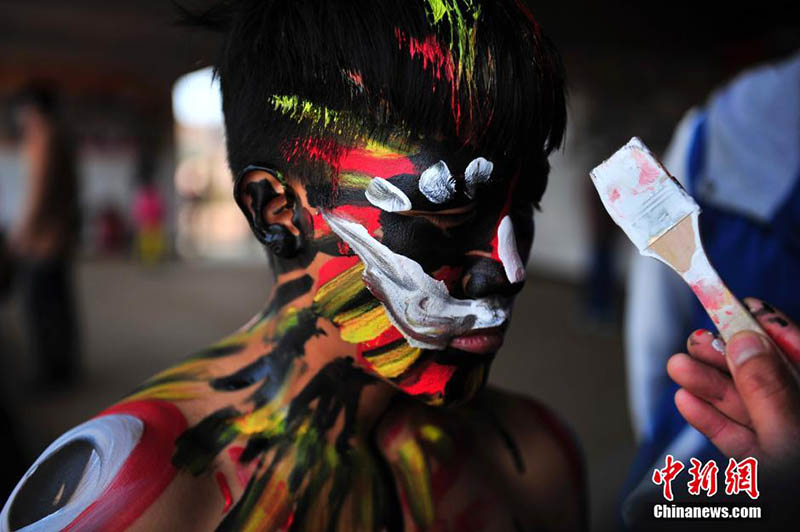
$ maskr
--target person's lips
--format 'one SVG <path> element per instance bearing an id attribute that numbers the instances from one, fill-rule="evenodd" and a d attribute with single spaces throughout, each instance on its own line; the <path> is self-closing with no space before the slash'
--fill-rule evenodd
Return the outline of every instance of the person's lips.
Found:
<path id="1" fill-rule="evenodd" d="M 453 338 L 450 343 L 450 347 L 469 352 L 479 354 L 490 354 L 496 352 L 502 346 L 504 338 L 504 331 L 500 328 L 493 328 L 489 329 L 478 329 L 464 335 Z"/>

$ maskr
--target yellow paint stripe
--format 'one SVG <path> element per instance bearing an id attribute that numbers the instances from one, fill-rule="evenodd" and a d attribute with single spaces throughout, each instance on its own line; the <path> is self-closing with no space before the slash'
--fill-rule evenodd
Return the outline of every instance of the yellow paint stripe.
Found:
<path id="1" fill-rule="evenodd" d="M 125 401 L 129 401 L 143 399 L 157 399 L 173 401 L 177 401 L 193 399 L 200 397 L 208 393 L 208 386 L 206 382 L 184 381 L 171 382 L 153 386 L 127 397 Z"/>
<path id="2" fill-rule="evenodd" d="M 150 378 L 146 383 L 158 380 L 159 379 L 173 377 L 173 376 L 185 373 L 189 374 L 198 379 L 199 379 L 209 376 L 208 366 L 212 363 L 213 359 L 199 359 L 195 360 L 191 360 L 179 364 L 163 371 Z"/>
<path id="3" fill-rule="evenodd" d="M 378 373 L 385 377 L 392 378 L 401 374 L 405 371 L 418 359 L 421 354 L 421 349 L 412 347 L 405 342 L 401 346 L 379 355 L 365 357 L 375 368 Z"/>
<path id="4" fill-rule="evenodd" d="M 373 310 L 381 304 L 375 299 L 373 299 L 358 307 L 336 314 L 333 320 L 335 324 L 342 325 L 352 320 L 356 319 Z"/>
<path id="5" fill-rule="evenodd" d="M 378 141 L 372 139 L 367 141 L 365 149 L 369 154 L 375 157 L 388 158 L 400 158 L 408 156 L 411 152 L 407 150 L 402 150 L 398 148 L 394 148 Z"/>
<path id="6" fill-rule="evenodd" d="M 340 332 L 342 339 L 351 343 L 360 343 L 375 339 L 391 327 L 391 323 L 383 307 L 379 305 L 373 309 L 357 317 L 351 319 L 341 325 Z"/>
<path id="7" fill-rule="evenodd" d="M 349 301 L 351 301 L 363 290 L 367 289 L 362 277 L 364 267 L 363 263 L 359 262 L 357 264 L 332 279 L 327 283 L 321 286 L 314 298 L 315 307 L 318 313 L 326 317 L 332 318 L 338 310 Z"/>
<path id="8" fill-rule="evenodd" d="M 398 449 L 399 467 L 412 515 L 417 525 L 427 528 L 434 522 L 434 510 L 430 474 L 426 459 L 418 443 L 413 439 L 408 439 Z"/>
<path id="9" fill-rule="evenodd" d="M 351 172 L 342 172 L 339 177 L 339 186 L 366 190 L 373 177 L 369 175 Z"/>

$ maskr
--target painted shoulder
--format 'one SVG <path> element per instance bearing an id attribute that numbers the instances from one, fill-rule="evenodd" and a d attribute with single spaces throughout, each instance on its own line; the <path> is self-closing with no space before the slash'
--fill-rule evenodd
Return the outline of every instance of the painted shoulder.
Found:
<path id="1" fill-rule="evenodd" d="M 571 429 L 550 407 L 535 399 L 493 388 L 488 388 L 476 400 L 472 408 L 483 414 L 479 422 L 492 424 L 487 429 L 496 431 L 506 448 L 506 456 L 514 461 L 515 471 L 506 473 L 508 482 L 520 486 L 518 490 L 528 497 L 526 503 L 543 510 L 549 523 L 537 523 L 538 527 L 547 529 L 551 526 L 559 529 L 582 530 L 588 527 L 585 460 L 579 441 Z"/>
<path id="2" fill-rule="evenodd" d="M 160 494 L 177 472 L 170 462 L 174 439 L 187 427 L 184 417 L 174 405 L 163 400 L 127 401 L 107 409 L 96 417 L 68 431 L 52 443 L 37 459 L 17 485 L 0 513 L 0 532 L 13 531 L 35 532 L 66 529 L 85 530 L 123 530 L 133 522 Z"/>
<path id="3" fill-rule="evenodd" d="M 585 501 L 582 459 L 575 438 L 553 412 L 537 401 L 489 389 L 465 406 L 451 409 L 433 407 L 405 399 L 397 400 L 387 412 L 376 432 L 378 446 L 394 473 L 405 515 L 421 529 L 427 529 L 432 522 L 448 522 L 457 529 L 460 518 L 496 515 L 502 529 L 539 530 L 580 530 L 585 528 Z"/>

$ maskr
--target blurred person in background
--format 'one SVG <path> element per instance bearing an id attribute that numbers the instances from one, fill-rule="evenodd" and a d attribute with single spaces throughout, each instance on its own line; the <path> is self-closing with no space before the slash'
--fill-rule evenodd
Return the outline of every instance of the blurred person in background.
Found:
<path id="1" fill-rule="evenodd" d="M 72 263 L 79 231 L 78 187 L 74 144 L 67 124 L 62 120 L 56 92 L 45 83 L 34 83 L 23 89 L 17 99 L 17 117 L 22 136 L 22 151 L 28 191 L 20 216 L 11 230 L 9 248 L 17 258 L 28 342 L 38 365 L 38 378 L 41 385 L 47 387 L 70 384 L 78 373 L 78 331 L 72 287 Z"/>
<path id="2" fill-rule="evenodd" d="M 700 229 L 707 255 L 733 293 L 741 296 L 756 295 L 783 310 L 784 314 L 757 300 L 744 301 L 783 352 L 769 355 L 791 361 L 774 376 L 789 383 L 787 396 L 791 402 L 800 403 L 800 387 L 791 365 L 800 365 L 800 351 L 783 341 L 798 336 L 790 318 L 800 319 L 800 127 L 800 53 L 788 59 L 746 72 L 713 94 L 704 108 L 691 110 L 679 124 L 664 158 L 665 167 L 679 179 L 701 206 Z M 724 430 L 709 432 L 708 422 L 735 421 L 729 426 L 740 443 L 748 437 L 758 438 L 761 448 L 766 445 L 754 419 L 768 419 L 769 412 L 752 408 L 748 394 L 740 389 L 744 382 L 743 374 L 737 375 L 723 357 L 725 344 L 710 332 L 717 330 L 696 297 L 678 275 L 657 261 L 635 255 L 629 278 L 625 330 L 629 401 L 639 449 L 629 477 L 622 515 L 633 529 L 649 529 L 653 502 L 664 503 L 660 487 L 650 480 L 654 469 L 663 468 L 668 453 L 688 466 L 690 459 L 715 460 L 722 470 L 736 452 Z M 673 483 L 676 500 L 686 500 L 686 482 Z M 790 426 L 780 427 L 785 438 L 797 432 Z M 774 468 L 776 456 L 758 456 Z M 797 404 L 785 409 L 800 420 Z M 765 383 L 769 369 L 761 371 Z M 736 388 L 730 382 L 732 372 Z"/>
<path id="3" fill-rule="evenodd" d="M 165 250 L 164 219 L 165 207 L 162 195 L 150 174 L 144 174 L 139 178 L 140 184 L 134 200 L 133 211 L 133 218 L 135 226 L 136 252 L 139 259 L 146 264 L 156 264 L 162 260 Z"/>

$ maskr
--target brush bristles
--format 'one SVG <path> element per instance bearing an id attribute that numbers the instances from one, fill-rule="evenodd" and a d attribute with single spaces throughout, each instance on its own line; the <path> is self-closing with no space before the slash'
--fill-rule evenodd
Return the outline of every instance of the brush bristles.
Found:
<path id="1" fill-rule="evenodd" d="M 696 203 L 658 161 L 640 139 L 633 137 L 629 142 L 591 172 L 592 180 L 606 209 L 617 225 L 619 225 L 641 252 L 647 248 L 657 239 L 687 216 L 700 210 Z"/>

